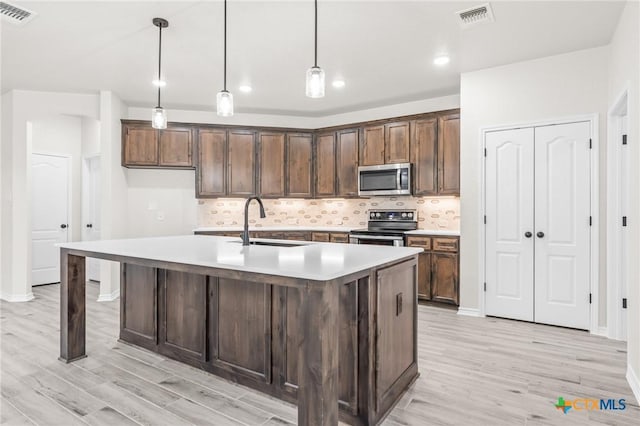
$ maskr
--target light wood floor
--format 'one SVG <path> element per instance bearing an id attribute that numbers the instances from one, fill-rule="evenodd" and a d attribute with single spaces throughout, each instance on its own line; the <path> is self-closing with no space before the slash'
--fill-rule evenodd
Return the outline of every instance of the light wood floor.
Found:
<path id="1" fill-rule="evenodd" d="M 57 360 L 59 349 L 59 287 L 55 285 L 34 288 L 36 300 L 26 303 L 1 303 L 1 424 L 75 425 L 80 424 L 111 425 L 205 425 L 286 425 L 296 422 L 295 407 L 146 351 L 118 343 L 118 302 L 97 303 L 97 285 L 89 284 L 87 307 L 87 358 L 68 365 Z M 626 345 L 578 331 L 505 320 L 463 317 L 450 310 L 433 307 L 419 306 L 419 363 L 421 376 L 384 422 L 388 426 L 407 425 L 455 424 L 465 425 L 579 424 L 640 425 L 640 411 L 625 380 Z M 621 412 L 603 411 L 562 413 L 553 406 L 559 395 L 565 398 L 625 398 L 628 408 Z"/>

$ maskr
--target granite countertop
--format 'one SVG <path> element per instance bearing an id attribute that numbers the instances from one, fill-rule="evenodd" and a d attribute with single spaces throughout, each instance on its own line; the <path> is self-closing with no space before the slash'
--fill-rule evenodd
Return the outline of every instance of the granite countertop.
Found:
<path id="1" fill-rule="evenodd" d="M 298 242 L 302 245 L 291 247 L 266 246 L 262 245 L 242 246 L 240 238 L 197 235 L 182 236 L 113 240 L 92 241 L 58 244 L 59 247 L 95 253 L 186 264 L 191 265 L 322 281 L 331 280 L 354 273 L 371 269 L 381 265 L 411 257 L 423 251 L 419 248 L 309 242 Z M 256 241 L 283 243 L 279 240 L 251 239 Z"/>

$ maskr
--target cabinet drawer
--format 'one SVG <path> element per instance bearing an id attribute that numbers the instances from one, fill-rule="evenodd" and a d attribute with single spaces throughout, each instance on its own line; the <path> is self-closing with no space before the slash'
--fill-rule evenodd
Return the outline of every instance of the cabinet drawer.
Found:
<path id="1" fill-rule="evenodd" d="M 329 242 L 330 238 L 329 233 L 323 232 L 313 232 L 311 237 L 312 241 L 323 242 Z"/>
<path id="2" fill-rule="evenodd" d="M 330 242 L 335 243 L 349 243 L 349 234 L 345 233 L 331 233 L 330 236 Z"/>
<path id="3" fill-rule="evenodd" d="M 454 252 L 458 252 L 458 238 L 433 238 L 433 250 L 436 251 Z"/>
<path id="4" fill-rule="evenodd" d="M 285 232 L 284 235 L 284 239 L 288 240 L 307 241 L 309 240 L 309 233 L 305 232 Z"/>
<path id="5" fill-rule="evenodd" d="M 418 247 L 422 248 L 426 250 L 430 250 L 431 248 L 431 239 L 432 238 L 428 237 L 409 236 L 408 238 L 407 236 L 407 246 L 412 247 Z"/>

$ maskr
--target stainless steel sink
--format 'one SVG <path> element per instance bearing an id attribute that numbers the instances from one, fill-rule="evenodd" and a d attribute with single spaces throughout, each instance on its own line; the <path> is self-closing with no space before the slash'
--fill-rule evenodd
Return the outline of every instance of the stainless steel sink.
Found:
<path id="1" fill-rule="evenodd" d="M 279 247 L 296 247 L 306 245 L 306 244 L 299 243 L 279 242 L 257 241 L 250 241 L 250 245 L 268 246 Z M 241 241 L 228 241 L 231 243 L 240 244 L 243 242 Z"/>

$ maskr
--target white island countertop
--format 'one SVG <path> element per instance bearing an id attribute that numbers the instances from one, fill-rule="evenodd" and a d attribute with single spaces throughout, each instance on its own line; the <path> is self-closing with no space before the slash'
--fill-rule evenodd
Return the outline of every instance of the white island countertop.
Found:
<path id="1" fill-rule="evenodd" d="M 257 273 L 320 281 L 327 281 L 414 256 L 424 250 L 417 248 L 346 244 L 323 243 L 303 241 L 302 242 L 260 239 L 251 240 L 278 243 L 300 243 L 300 246 L 289 247 L 257 245 L 242 246 L 240 238 L 190 235 L 182 236 L 78 242 L 58 244 L 60 248 L 110 255 L 150 260 Z"/>
<path id="2" fill-rule="evenodd" d="M 275 232 L 281 231 L 285 232 L 289 231 L 312 232 L 338 232 L 347 233 L 356 228 L 357 227 L 333 226 L 311 226 L 287 225 L 283 225 L 281 226 L 272 226 L 260 227 L 250 226 L 249 229 L 250 232 L 260 231 Z M 224 226 L 222 227 L 200 227 L 193 230 L 193 232 L 228 232 L 243 231 L 243 226 Z"/>

